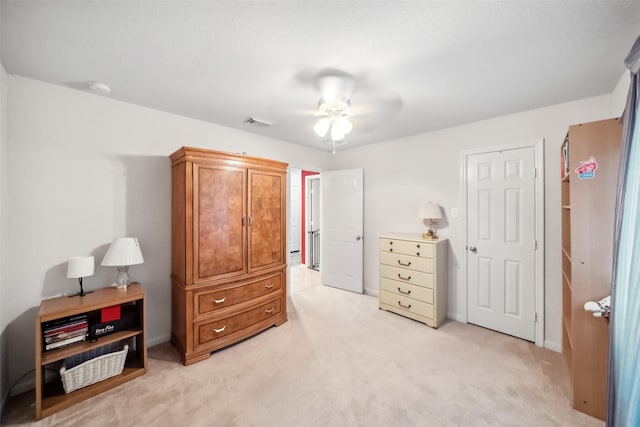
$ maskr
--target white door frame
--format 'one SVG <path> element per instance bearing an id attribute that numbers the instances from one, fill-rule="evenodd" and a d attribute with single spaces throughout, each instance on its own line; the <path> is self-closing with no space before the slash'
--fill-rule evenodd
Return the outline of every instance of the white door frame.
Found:
<path id="1" fill-rule="evenodd" d="M 464 253 L 462 268 L 463 285 L 460 293 L 461 297 L 460 303 L 464 305 L 464 310 L 458 320 L 467 323 L 468 319 L 468 293 L 467 266 L 469 254 L 467 250 L 468 235 L 467 222 L 467 199 L 468 195 L 467 176 L 468 159 L 472 155 L 530 147 L 534 148 L 534 159 L 536 171 L 534 187 L 535 195 L 535 239 L 537 243 L 537 249 L 535 253 L 534 281 L 535 303 L 535 311 L 537 315 L 535 326 L 535 344 L 544 348 L 544 255 L 545 251 L 544 236 L 544 139 L 498 146 L 485 147 L 461 151 L 460 156 L 460 175 L 462 191 L 460 203 L 461 207 L 461 225 L 463 229 L 460 253 Z"/>
<path id="2" fill-rule="evenodd" d="M 310 205 L 310 194 L 309 190 L 311 180 L 317 180 L 321 183 L 321 173 L 305 176 L 305 201 L 304 199 L 305 207 L 305 228 L 308 228 L 310 221 L 311 212 Z M 310 241 L 309 236 L 306 229 L 302 231 L 306 234 L 304 249 L 306 263 L 308 264 L 309 260 L 309 255 Z M 321 203 L 321 195 L 317 195 L 319 196 L 319 203 Z M 320 190 L 321 186 L 319 186 L 319 191 Z M 321 211 L 320 207 L 318 211 Z"/>

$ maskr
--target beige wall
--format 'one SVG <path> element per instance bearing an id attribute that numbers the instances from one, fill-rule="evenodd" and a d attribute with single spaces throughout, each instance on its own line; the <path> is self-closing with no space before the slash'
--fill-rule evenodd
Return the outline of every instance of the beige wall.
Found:
<path id="1" fill-rule="evenodd" d="M 7 312 L 6 308 L 11 304 L 6 291 L 9 287 L 8 277 L 8 262 L 7 257 L 8 251 L 8 236 L 7 194 L 8 190 L 7 173 L 7 93 L 8 86 L 7 83 L 8 76 L 4 68 L 0 63 L 0 405 L 4 400 L 5 396 L 8 391 L 8 350 L 5 331 L 8 323 Z"/>
<path id="2" fill-rule="evenodd" d="M 148 344 L 169 340 L 171 317 L 170 273 L 171 235 L 171 170 L 168 155 L 183 145 L 215 149 L 275 159 L 313 170 L 325 170 L 333 157 L 329 153 L 122 102 L 84 92 L 12 75 L 9 79 L 9 96 L 8 173 L 11 184 L 8 201 L 10 251 L 8 281 L 2 288 L 11 304 L 5 306 L 11 352 L 9 360 L 11 382 L 34 367 L 33 328 L 35 313 L 42 298 L 78 290 L 78 281 L 66 279 L 66 264 L 69 256 L 94 255 L 96 260 L 96 274 L 84 280 L 87 289 L 104 287 L 115 280 L 115 269 L 99 266 L 107 248 L 115 237 L 138 236 L 146 263 L 130 268 L 131 279 L 142 282 L 147 294 Z"/>
<path id="3" fill-rule="evenodd" d="M 418 217 L 419 204 L 423 201 L 435 201 L 444 207 L 446 218 L 439 223 L 440 235 L 450 239 L 449 263 L 448 318 L 466 320 L 465 278 L 461 277 L 462 265 L 465 261 L 465 243 L 463 239 L 463 224 L 457 219 L 451 217 L 451 208 L 461 208 L 460 151 L 544 139 L 545 167 L 545 346 L 559 352 L 561 348 L 561 279 L 559 149 L 569 125 L 611 117 L 611 97 L 606 95 L 519 113 L 433 132 L 426 133 L 342 152 L 336 155 L 337 168 L 364 168 L 365 192 L 365 288 L 368 292 L 378 294 L 378 250 L 377 235 L 390 231 L 420 233 L 426 228 Z"/>

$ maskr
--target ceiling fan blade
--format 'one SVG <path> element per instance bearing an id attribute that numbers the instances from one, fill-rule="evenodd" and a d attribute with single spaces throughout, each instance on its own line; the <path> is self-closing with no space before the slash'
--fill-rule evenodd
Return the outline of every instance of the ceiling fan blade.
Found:
<path id="1" fill-rule="evenodd" d="M 370 115 L 392 115 L 397 113 L 403 108 L 403 101 L 399 96 L 391 98 L 376 100 L 366 103 L 358 103 L 354 105 L 351 105 L 350 109 L 351 115 L 355 116 Z"/>

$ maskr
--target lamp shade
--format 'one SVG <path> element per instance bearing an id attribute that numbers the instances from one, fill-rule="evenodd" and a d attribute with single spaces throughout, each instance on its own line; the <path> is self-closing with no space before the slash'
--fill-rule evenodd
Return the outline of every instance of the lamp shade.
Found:
<path id="1" fill-rule="evenodd" d="M 94 257 L 92 256 L 80 256 L 70 258 L 68 262 L 67 278 L 81 278 L 91 276 L 94 274 L 95 270 Z"/>
<path id="2" fill-rule="evenodd" d="M 123 238 L 119 238 L 114 241 L 109 248 L 102 261 L 101 265 L 106 266 L 126 266 L 140 264 L 144 262 L 144 260 L 138 240 L 134 237 L 125 237 Z"/>
<path id="3" fill-rule="evenodd" d="M 441 219 L 442 215 L 440 207 L 437 203 L 427 202 L 421 204 L 420 211 L 420 218 L 425 219 Z"/>

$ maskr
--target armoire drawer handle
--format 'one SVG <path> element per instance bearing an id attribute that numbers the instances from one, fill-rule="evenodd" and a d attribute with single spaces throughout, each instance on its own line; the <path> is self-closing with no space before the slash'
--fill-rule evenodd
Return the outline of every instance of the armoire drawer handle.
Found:
<path id="1" fill-rule="evenodd" d="M 222 326 L 224 327 L 218 329 L 214 329 L 214 332 L 218 333 L 222 332 L 226 329 L 226 325 Z"/>
<path id="2" fill-rule="evenodd" d="M 273 313 L 274 309 L 275 308 L 271 308 L 266 310 L 265 311 L 266 314 L 270 314 Z"/>
<path id="3" fill-rule="evenodd" d="M 398 278 L 404 280 L 411 280 L 411 276 L 403 277 L 399 272 L 398 274 Z"/>
<path id="4" fill-rule="evenodd" d="M 411 294 L 411 290 L 405 291 L 403 290 L 399 287 L 397 288 L 400 293 L 408 295 Z"/>
<path id="5" fill-rule="evenodd" d="M 397 260 L 398 264 L 402 266 L 411 266 L 411 262 L 405 263 L 404 263 L 399 260 Z"/>
<path id="6" fill-rule="evenodd" d="M 225 302 L 226 298 L 226 297 L 221 298 L 223 299 L 214 299 L 214 303 L 219 304 Z"/>
<path id="7" fill-rule="evenodd" d="M 266 290 L 267 289 L 269 289 L 273 288 L 274 285 L 272 284 L 267 284 L 269 285 L 265 285 Z"/>
<path id="8" fill-rule="evenodd" d="M 409 309 L 411 308 L 411 304 L 405 305 L 403 305 L 399 300 L 398 302 L 399 306 L 405 308 Z"/>

